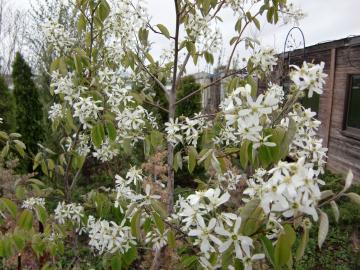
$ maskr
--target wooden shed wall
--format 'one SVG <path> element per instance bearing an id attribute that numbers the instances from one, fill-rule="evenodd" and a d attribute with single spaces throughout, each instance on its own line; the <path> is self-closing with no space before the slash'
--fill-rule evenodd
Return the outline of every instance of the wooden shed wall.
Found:
<path id="1" fill-rule="evenodd" d="M 350 168 L 354 173 L 356 180 L 360 181 L 360 140 L 349 136 L 344 131 L 344 122 L 347 105 L 346 103 L 346 99 L 349 89 L 349 76 L 352 74 L 360 74 L 360 46 L 355 47 L 342 47 L 336 49 L 336 59 L 334 79 L 334 84 L 332 102 L 331 119 L 329 137 L 328 168 L 340 172 L 345 172 Z M 323 114 L 329 114 L 326 110 Z M 349 60 L 351 57 L 351 63 Z"/>
<path id="2" fill-rule="evenodd" d="M 328 147 L 328 153 L 327 168 L 333 171 L 346 174 L 350 168 L 353 172 L 355 177 L 355 181 L 360 181 L 360 140 L 348 135 L 344 129 L 344 122 L 347 105 L 346 100 L 349 89 L 349 76 L 352 74 L 360 74 L 360 43 L 354 44 L 351 42 L 359 37 L 324 43 L 306 48 L 305 59 L 304 59 L 302 50 L 295 51 L 290 54 L 290 64 L 301 65 L 303 60 L 315 63 L 325 62 L 325 67 L 324 72 L 328 74 L 324 89 L 324 93 L 320 96 L 318 118 L 322 123 L 319 133 L 323 140 L 323 145 Z M 288 54 L 285 58 L 285 64 L 289 61 Z"/>

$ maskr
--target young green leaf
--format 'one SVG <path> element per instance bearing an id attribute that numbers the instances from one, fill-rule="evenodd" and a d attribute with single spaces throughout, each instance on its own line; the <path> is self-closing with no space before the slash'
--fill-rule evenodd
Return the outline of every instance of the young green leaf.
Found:
<path id="1" fill-rule="evenodd" d="M 339 220 L 340 214 L 339 209 L 335 201 L 331 201 L 330 204 L 331 205 L 334 216 L 334 217 L 337 223 Z"/>
<path id="2" fill-rule="evenodd" d="M 5 198 L 1 198 L 0 200 L 1 202 L 5 207 L 13 218 L 16 218 L 17 212 L 17 208 L 16 204 L 9 199 Z"/>
<path id="3" fill-rule="evenodd" d="M 26 209 L 21 213 L 17 224 L 19 228 L 26 230 L 30 230 L 32 228 L 33 222 L 33 215 L 31 211 Z"/>
<path id="4" fill-rule="evenodd" d="M 191 146 L 190 146 L 188 150 L 189 159 L 188 160 L 188 169 L 190 173 L 192 173 L 196 165 L 197 152 L 195 148 Z"/>
<path id="5" fill-rule="evenodd" d="M 157 24 L 157 26 L 160 31 L 166 38 L 170 39 L 170 33 L 168 29 L 166 28 L 167 27 L 161 24 Z"/>
<path id="6" fill-rule="evenodd" d="M 321 250 L 322 245 L 325 240 L 328 233 L 329 226 L 329 222 L 328 217 L 326 213 L 322 211 L 320 211 L 320 221 L 318 235 L 318 245 Z"/>

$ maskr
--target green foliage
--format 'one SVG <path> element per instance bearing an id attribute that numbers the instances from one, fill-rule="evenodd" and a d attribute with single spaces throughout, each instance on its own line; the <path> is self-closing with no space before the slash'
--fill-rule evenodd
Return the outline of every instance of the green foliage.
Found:
<path id="1" fill-rule="evenodd" d="M 17 131 L 24 137 L 24 142 L 27 146 L 30 152 L 36 152 L 37 147 L 37 143 L 43 141 L 42 115 L 42 106 L 39 99 L 39 95 L 32 77 L 31 69 L 20 53 L 17 53 L 13 64 L 12 76 L 14 83 L 14 93 L 16 105 L 16 115 Z"/>
<path id="2" fill-rule="evenodd" d="M 14 101 L 13 97 L 7 85 L 4 77 L 0 75 L 0 117 L 3 118 L 3 124 L 1 124 L 1 129 L 7 132 L 10 132 L 14 130 L 15 126 L 14 102 Z"/>
<path id="3" fill-rule="evenodd" d="M 182 115 L 189 117 L 194 115 L 194 113 L 201 111 L 201 93 L 199 92 L 200 93 L 194 95 L 189 99 L 185 102 L 180 103 L 178 107 L 177 105 L 176 112 L 176 116 L 178 117 Z M 179 84 L 177 91 L 177 100 L 179 100 L 184 97 L 193 92 L 198 90 L 201 86 L 196 81 L 194 77 L 195 76 L 187 76 L 183 78 L 182 78 Z"/>

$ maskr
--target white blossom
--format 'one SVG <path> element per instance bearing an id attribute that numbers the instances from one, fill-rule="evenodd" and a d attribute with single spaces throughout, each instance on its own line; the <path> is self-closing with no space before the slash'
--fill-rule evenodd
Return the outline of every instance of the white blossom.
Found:
<path id="1" fill-rule="evenodd" d="M 126 175 L 127 182 L 128 184 L 131 183 L 136 184 L 142 182 L 143 178 L 142 171 L 141 169 L 138 169 L 134 166 L 132 166 L 129 170 Z"/>
<path id="2" fill-rule="evenodd" d="M 55 103 L 50 107 L 49 112 L 49 116 L 47 117 L 53 121 L 57 119 L 62 118 L 64 114 L 62 105 L 57 103 Z"/>
<path id="3" fill-rule="evenodd" d="M 45 206 L 45 200 L 44 198 L 34 197 L 30 197 L 23 201 L 22 208 L 25 208 L 30 210 L 34 210 L 36 206 L 46 207 Z"/>
<path id="4" fill-rule="evenodd" d="M 124 225 L 126 220 L 127 219 L 123 219 L 122 223 L 119 225 L 114 222 L 113 221 L 109 222 L 105 220 L 96 220 L 91 215 L 88 220 L 87 229 L 89 237 L 89 246 L 93 247 L 100 255 L 106 252 L 113 253 L 119 251 L 123 253 L 127 252 L 131 247 L 131 246 L 136 244 L 135 239 L 131 233 L 130 227 Z"/>
<path id="5" fill-rule="evenodd" d="M 291 79 L 299 89 L 301 91 L 308 89 L 308 96 L 310 99 L 313 95 L 313 91 L 319 94 L 323 94 L 323 86 L 325 83 L 324 77 L 325 79 L 327 76 L 323 71 L 325 65 L 324 61 L 319 64 L 310 64 L 304 61 L 301 68 L 295 65 L 291 65 L 294 69 L 290 74 Z"/>
<path id="6" fill-rule="evenodd" d="M 215 230 L 217 234 L 221 235 L 226 237 L 226 241 L 221 244 L 219 248 L 219 252 L 223 253 L 228 250 L 231 245 L 233 245 L 235 249 L 236 258 L 241 259 L 245 257 L 250 255 L 250 249 L 253 245 L 253 241 L 250 237 L 242 235 L 240 232 L 241 222 L 241 217 L 238 217 L 236 220 L 232 230 L 230 232 L 221 227 L 216 227 Z"/>
<path id="7" fill-rule="evenodd" d="M 79 97 L 79 100 L 73 105 L 74 109 L 74 113 L 73 115 L 74 117 L 78 117 L 80 122 L 83 126 L 84 130 L 85 129 L 93 127 L 89 120 L 95 120 L 99 118 L 99 114 L 104 108 L 98 105 L 99 104 L 103 103 L 99 100 L 94 101 L 92 97 L 88 97 L 86 98 Z"/>
<path id="8" fill-rule="evenodd" d="M 79 226 L 81 223 L 81 218 L 83 217 L 84 213 L 84 209 L 81 205 L 73 203 L 67 204 L 64 202 L 59 202 L 54 212 L 55 216 L 55 220 L 60 224 L 64 224 L 65 222 L 70 221 Z"/>
<path id="9" fill-rule="evenodd" d="M 258 67 L 264 72 L 269 72 L 274 70 L 274 66 L 278 65 L 277 64 L 277 59 L 275 50 L 272 48 L 267 48 L 263 47 L 258 51 L 251 57 L 251 61 L 254 65 Z"/>
<path id="10" fill-rule="evenodd" d="M 95 151 L 92 154 L 93 156 L 103 162 L 109 161 L 119 154 L 119 150 L 116 144 L 115 143 L 111 143 L 109 139 L 107 138 L 104 140 L 99 148 L 95 147 Z"/>

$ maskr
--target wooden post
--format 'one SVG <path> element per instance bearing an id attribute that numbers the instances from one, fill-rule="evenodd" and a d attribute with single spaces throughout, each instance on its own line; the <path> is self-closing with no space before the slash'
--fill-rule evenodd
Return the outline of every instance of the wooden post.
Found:
<path id="1" fill-rule="evenodd" d="M 336 63 L 336 48 L 332 48 L 331 50 L 330 71 L 328 83 L 327 93 L 324 94 L 327 96 L 326 104 L 324 105 L 326 106 L 325 110 L 324 110 L 327 115 L 324 116 L 325 119 L 324 124 L 324 132 L 323 136 L 324 142 L 324 146 L 329 147 L 330 136 L 331 131 L 332 115 L 333 102 L 334 90 L 335 81 Z"/>

